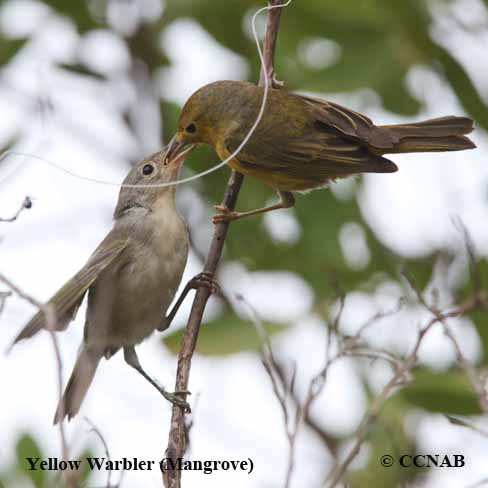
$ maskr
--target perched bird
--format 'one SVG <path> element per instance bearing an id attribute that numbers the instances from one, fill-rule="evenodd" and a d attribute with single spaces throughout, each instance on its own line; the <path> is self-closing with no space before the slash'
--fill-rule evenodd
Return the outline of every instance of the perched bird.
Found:
<path id="1" fill-rule="evenodd" d="M 188 236 L 185 223 L 180 216 L 175 205 L 175 186 L 163 187 L 122 187 L 114 214 L 114 226 L 91 256 L 87 262 L 48 302 L 55 307 L 57 319 L 57 330 L 64 330 L 72 320 L 86 293 L 88 298 L 84 335 L 77 361 L 56 412 L 53 423 L 61 422 L 66 415 L 70 419 L 78 412 L 102 357 L 108 359 L 122 347 L 126 362 L 144 376 L 166 399 L 188 409 L 185 399 L 186 392 L 169 393 L 156 383 L 141 367 L 134 347 L 155 331 L 166 329 L 170 323 L 187 292 L 205 282 L 206 277 L 198 276 L 189 283 L 170 314 L 165 318 L 166 312 L 176 293 L 186 264 L 188 252 Z M 124 183 L 132 185 L 152 185 L 176 180 L 185 154 L 181 154 L 167 165 L 164 151 L 154 154 L 138 163 L 125 178 Z M 43 312 L 38 312 L 27 324 L 15 339 L 14 344 L 23 339 L 30 338 L 46 326 Z"/>
<path id="2" fill-rule="evenodd" d="M 247 143 L 229 163 L 232 168 L 246 175 L 259 179 L 277 191 L 280 201 L 275 205 L 247 212 L 230 212 L 225 208 L 217 207 L 221 212 L 213 221 L 229 220 L 294 205 L 293 191 L 305 191 L 323 187 L 333 180 L 362 173 L 389 173 L 397 171 L 397 166 L 382 155 L 398 153 L 456 151 L 474 148 L 475 144 L 464 135 L 473 131 L 473 121 L 466 117 L 449 116 L 409 124 L 376 126 L 368 117 L 331 102 L 270 88 L 262 119 Z M 188 99 L 179 117 L 178 130 L 168 148 L 167 159 L 175 157 L 189 145 L 204 143 L 211 145 L 222 160 L 230 156 L 239 146 L 257 119 L 263 97 L 263 88 L 244 81 L 218 81 L 202 87 Z"/>

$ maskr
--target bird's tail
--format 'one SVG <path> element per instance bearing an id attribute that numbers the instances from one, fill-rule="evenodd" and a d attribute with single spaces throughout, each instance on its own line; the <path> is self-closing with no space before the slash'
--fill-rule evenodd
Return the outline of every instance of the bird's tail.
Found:
<path id="1" fill-rule="evenodd" d="M 398 140 L 394 145 L 393 149 L 386 152 L 388 153 L 434 152 L 451 151 L 456 151 L 475 148 L 477 146 L 465 135 L 471 133 L 474 128 L 474 123 L 472 119 L 464 117 L 447 116 L 416 123 L 384 126 L 381 126 L 382 129 L 387 129 L 394 138 Z"/>
<path id="2" fill-rule="evenodd" d="M 61 421 L 67 416 L 70 421 L 78 412 L 85 396 L 93 379 L 101 357 L 89 352 L 84 346 L 78 357 L 72 373 L 65 390 L 63 396 L 58 405 L 54 419 L 54 425 Z"/>

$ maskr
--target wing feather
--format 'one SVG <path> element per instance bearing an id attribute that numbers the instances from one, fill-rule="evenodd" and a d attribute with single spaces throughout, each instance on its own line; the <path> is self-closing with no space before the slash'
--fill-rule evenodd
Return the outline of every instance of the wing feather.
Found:
<path id="1" fill-rule="evenodd" d="M 346 137 L 351 138 L 381 153 L 393 148 L 399 139 L 395 134 L 384 128 L 376 126 L 369 118 L 364 115 L 342 106 L 335 103 L 309 97 L 302 97 L 316 121 L 319 129 L 321 125 L 325 126 L 324 131 L 328 128 L 333 128 Z"/>
<path id="2" fill-rule="evenodd" d="M 63 330 L 71 320 L 73 320 L 87 290 L 94 282 L 103 270 L 121 256 L 128 243 L 127 239 L 114 239 L 111 232 L 98 247 L 82 269 L 77 272 L 47 303 L 53 305 L 56 309 L 58 330 Z M 39 310 L 25 326 L 15 339 L 14 344 L 25 338 L 30 338 L 45 326 L 45 319 L 43 313 Z"/>

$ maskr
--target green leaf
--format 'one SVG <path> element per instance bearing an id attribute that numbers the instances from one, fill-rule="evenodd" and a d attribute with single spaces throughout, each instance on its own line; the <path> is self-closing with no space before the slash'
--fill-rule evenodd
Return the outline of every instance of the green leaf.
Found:
<path id="1" fill-rule="evenodd" d="M 27 476 L 33 483 L 36 488 L 41 488 L 45 486 L 46 477 L 45 474 L 46 472 L 42 470 L 30 470 L 30 465 L 26 458 L 39 458 L 43 461 L 44 456 L 40 448 L 32 436 L 25 434 L 17 441 L 16 448 L 18 469 Z"/>
<path id="2" fill-rule="evenodd" d="M 8 64 L 11 60 L 24 45 L 28 41 L 25 39 L 11 39 L 5 38 L 0 36 L 0 66 Z"/>
<path id="3" fill-rule="evenodd" d="M 94 453 L 91 450 L 87 449 L 77 458 L 82 461 L 80 474 L 79 481 L 81 486 L 85 486 L 87 481 L 88 481 L 93 472 L 90 468 L 89 463 L 85 461 L 87 458 L 94 457 Z"/>
<path id="4" fill-rule="evenodd" d="M 367 465 L 361 469 L 351 471 L 347 478 L 352 487 L 364 487 L 389 488 L 409 485 L 422 470 L 416 467 L 404 468 L 398 462 L 398 455 L 407 453 L 415 456 L 416 448 L 405 431 L 405 417 L 406 411 L 405 406 L 397 397 L 392 397 L 388 401 L 376 422 L 372 425 L 367 437 L 367 444 L 370 449 Z M 389 455 L 393 457 L 394 462 L 389 468 L 382 465 L 381 460 L 383 455 Z"/>
<path id="5" fill-rule="evenodd" d="M 413 406 L 419 407 L 431 412 L 442 413 L 452 415 L 474 415 L 482 413 L 479 403 L 479 400 L 473 390 L 464 372 L 458 369 L 454 369 L 444 372 L 435 372 L 427 368 L 418 368 L 414 374 L 414 379 L 411 384 L 402 390 L 398 395 Z"/>
<path id="6" fill-rule="evenodd" d="M 259 351 L 261 346 L 259 338 L 255 329 L 252 323 L 241 319 L 233 314 L 228 313 L 215 320 L 202 324 L 196 348 L 197 353 L 206 356 L 222 356 L 244 351 Z M 163 338 L 163 342 L 169 349 L 172 353 L 177 354 L 180 350 L 184 329 L 180 329 Z M 269 336 L 282 331 L 286 329 L 283 325 L 268 323 L 263 324 Z"/>
<path id="7" fill-rule="evenodd" d="M 57 65 L 63 69 L 71 72 L 74 74 L 85 76 L 89 76 L 95 78 L 99 80 L 105 80 L 105 76 L 97 72 L 93 71 L 85 65 L 79 64 L 70 64 L 62 63 Z"/>
<path id="8" fill-rule="evenodd" d="M 477 309 L 465 315 L 472 321 L 478 333 L 482 346 L 482 358 L 483 364 L 487 364 L 488 360 L 488 315 L 485 309 Z M 466 271 L 466 278 L 465 282 L 460 284 L 458 290 L 455 290 L 456 300 L 457 303 L 461 303 L 472 298 L 474 293 L 472 280 L 469 273 Z M 475 267 L 480 281 L 481 289 L 488 295 L 488 260 L 485 258 L 480 258 L 475 265 Z"/>

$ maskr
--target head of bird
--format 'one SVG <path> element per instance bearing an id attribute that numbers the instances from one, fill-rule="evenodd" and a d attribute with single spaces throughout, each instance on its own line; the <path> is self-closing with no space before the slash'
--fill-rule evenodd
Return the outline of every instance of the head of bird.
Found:
<path id="1" fill-rule="evenodd" d="M 247 115 L 242 105 L 246 105 L 246 91 L 256 86 L 248 82 L 230 81 L 217 81 L 204 86 L 195 92 L 184 105 L 179 118 L 177 131 L 167 147 L 167 161 L 175 158 L 189 147 L 201 143 L 209 144 L 215 147 L 216 143 L 221 139 L 222 134 L 233 126 L 241 123 L 241 118 Z"/>
<path id="2" fill-rule="evenodd" d="M 177 180 L 181 166 L 189 149 L 180 153 L 169 162 L 166 156 L 166 150 L 155 153 L 140 161 L 132 168 L 121 185 L 135 185 L 133 186 L 122 186 L 120 190 L 117 204 L 114 214 L 115 220 L 134 209 L 145 209 L 150 212 L 154 207 L 162 198 L 169 197 L 174 198 L 176 185 L 162 186 L 155 186 L 164 183 L 170 183 Z"/>

